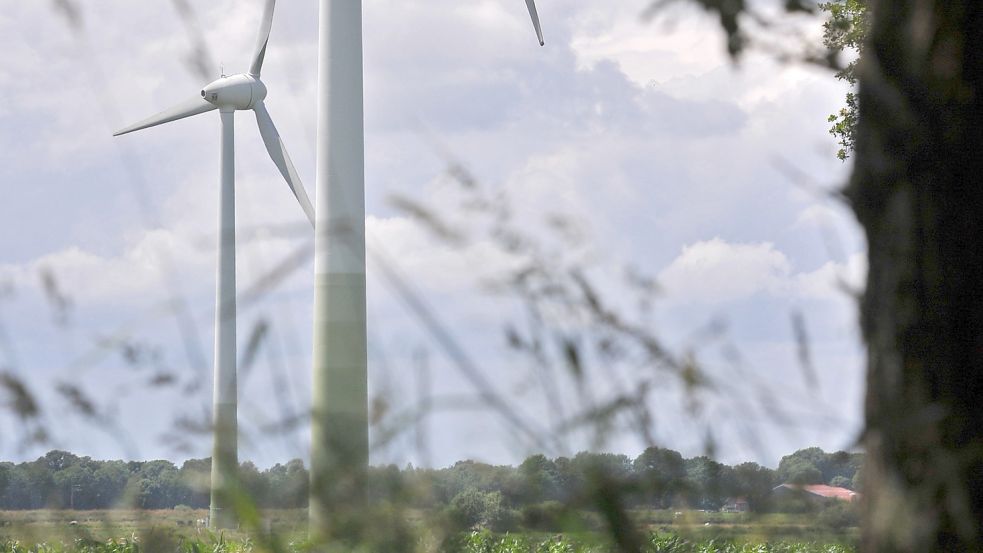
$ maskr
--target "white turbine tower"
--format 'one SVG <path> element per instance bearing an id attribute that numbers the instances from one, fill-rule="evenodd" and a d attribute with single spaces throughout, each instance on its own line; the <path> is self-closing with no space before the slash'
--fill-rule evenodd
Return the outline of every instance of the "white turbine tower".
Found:
<path id="1" fill-rule="evenodd" d="M 356 516 L 365 502 L 368 458 L 368 414 L 365 282 L 365 242 L 362 0 L 320 0 L 316 201 L 315 284 L 310 513 L 311 533 L 317 539 L 329 539 Z M 525 0 L 540 45 L 545 44 L 534 0 Z"/>
<path id="2" fill-rule="evenodd" d="M 214 367 L 213 428 L 214 436 L 211 477 L 210 525 L 225 528 L 235 526 L 233 503 L 238 470 L 237 439 L 236 300 L 235 256 L 235 191 L 234 114 L 236 110 L 252 110 L 255 114 L 262 138 L 271 157 L 310 221 L 314 224 L 314 210 L 275 126 L 263 102 L 267 95 L 267 89 L 260 77 L 272 27 L 275 0 L 266 0 L 258 41 L 248 73 L 222 77 L 204 87 L 196 97 L 150 118 L 115 132 L 117 136 L 219 109 L 221 120 L 221 174 Z"/>

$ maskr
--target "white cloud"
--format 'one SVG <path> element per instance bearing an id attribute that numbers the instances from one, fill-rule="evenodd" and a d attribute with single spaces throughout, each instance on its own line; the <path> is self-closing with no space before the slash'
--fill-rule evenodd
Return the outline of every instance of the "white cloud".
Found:
<path id="1" fill-rule="evenodd" d="M 793 228 L 825 227 L 831 224 L 835 219 L 838 213 L 826 204 L 811 204 L 800 212 L 795 221 Z"/>
<path id="2" fill-rule="evenodd" d="M 426 292 L 447 297 L 461 297 L 473 293 L 481 276 L 503 272 L 516 265 L 517 261 L 488 239 L 478 239 L 460 247 L 449 244 L 434 236 L 420 223 L 405 217 L 382 218 L 371 216 L 366 219 L 366 230 L 369 249 L 376 248 L 389 258 L 407 280 Z M 375 267 L 370 267 L 369 278 L 375 280 Z"/>
<path id="3" fill-rule="evenodd" d="M 867 270 L 867 256 L 863 253 L 855 253 L 844 263 L 829 261 L 813 272 L 800 274 L 795 276 L 795 290 L 799 296 L 812 300 L 825 300 L 832 301 L 858 295 L 863 292 L 866 280 Z"/>
<path id="4" fill-rule="evenodd" d="M 719 238 L 685 246 L 679 256 L 665 269 L 658 274 L 658 281 L 664 287 L 667 298 L 678 301 L 689 300 L 713 304 L 747 298 L 761 292 L 780 293 L 785 287 L 791 272 L 791 267 L 787 258 L 770 243 L 750 244 L 730 244 Z"/>
<path id="5" fill-rule="evenodd" d="M 689 7 L 674 10 L 653 21 L 644 21 L 641 16 L 643 6 L 628 4 L 589 7 L 579 10 L 574 19 L 571 46 L 581 67 L 591 67 L 602 60 L 614 61 L 639 86 L 679 79 L 694 78 L 731 63 L 718 23 Z M 680 16 L 686 19 L 685 25 L 679 25 Z"/>
<path id="6" fill-rule="evenodd" d="M 823 300 L 834 301 L 860 291 L 866 276 L 866 256 L 862 253 L 853 254 L 844 262 L 828 261 L 815 270 L 796 272 L 787 256 L 771 243 L 729 243 L 719 238 L 684 246 L 680 255 L 658 274 L 658 281 L 664 290 L 666 300 L 673 302 L 695 302 L 713 305 L 729 302 L 752 299 L 759 294 L 796 301 L 801 300 Z"/>

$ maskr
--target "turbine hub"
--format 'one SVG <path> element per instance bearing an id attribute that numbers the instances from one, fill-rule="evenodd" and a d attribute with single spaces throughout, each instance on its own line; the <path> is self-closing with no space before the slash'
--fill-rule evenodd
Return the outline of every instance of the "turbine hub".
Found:
<path id="1" fill-rule="evenodd" d="M 201 94 L 205 100 L 219 107 L 231 107 L 237 110 L 246 110 L 251 109 L 259 102 L 265 99 L 267 95 L 267 89 L 260 79 L 248 74 L 241 74 L 221 78 L 209 84 L 202 89 Z"/>

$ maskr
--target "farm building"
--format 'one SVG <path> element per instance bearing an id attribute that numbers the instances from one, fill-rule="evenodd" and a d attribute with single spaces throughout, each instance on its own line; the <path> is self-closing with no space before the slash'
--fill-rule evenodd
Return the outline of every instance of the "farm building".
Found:
<path id="1" fill-rule="evenodd" d="M 859 494 L 851 490 L 845 488 L 826 485 L 802 485 L 785 483 L 774 488 L 771 493 L 773 499 L 779 500 L 790 499 L 804 499 L 816 502 L 837 501 L 851 502 L 859 500 Z"/>
<path id="2" fill-rule="evenodd" d="M 734 498 L 728 498 L 727 500 L 720 510 L 723 512 L 749 512 L 749 503 L 747 499 L 743 497 L 736 497 Z"/>

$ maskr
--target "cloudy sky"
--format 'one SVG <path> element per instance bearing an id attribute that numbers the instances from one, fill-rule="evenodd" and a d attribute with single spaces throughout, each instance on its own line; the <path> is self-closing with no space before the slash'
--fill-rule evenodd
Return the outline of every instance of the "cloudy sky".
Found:
<path id="1" fill-rule="evenodd" d="M 699 11 L 677 6 L 643 22 L 644 0 L 541 0 L 547 46 L 538 47 L 521 0 L 365 0 L 367 230 L 372 247 L 425 302 L 502 398 L 525 420 L 549 420 L 556 415 L 523 360 L 507 349 L 503 327 L 520 312 L 516 298 L 490 292 L 487 283 L 520 265 L 466 208 L 475 193 L 509 202 L 516 225 L 560 259 L 587 271 L 615 306 L 627 305 L 623 267 L 655 277 L 659 290 L 645 327 L 681 357 L 691 356 L 723 386 L 702 398 L 699 414 L 671 383 L 649 397 L 656 441 L 691 455 L 703 454 L 710 437 L 721 460 L 776 464 L 779 456 L 801 447 L 850 448 L 859 429 L 863 374 L 853 299 L 864 273 L 864 242 L 848 212 L 828 194 L 847 178 L 824 118 L 838 109 L 846 89 L 825 70 L 780 62 L 759 50 L 732 64 L 715 21 Z M 219 123 L 215 113 L 113 139 L 112 131 L 187 98 L 219 74 L 246 71 L 263 3 L 252 0 L 187 1 L 194 13 L 180 13 L 181 2 L 80 1 L 72 18 L 60 2 L 7 2 L 0 14 L 0 299 L 0 367 L 25 382 L 38 397 L 50 441 L 25 446 L 23 425 L 8 409 L 0 415 L 0 459 L 29 459 L 54 446 L 97 457 L 181 459 L 209 454 L 208 438 L 192 430 L 207 423 L 210 390 Z M 236 134 L 240 355 L 260 327 L 260 339 L 241 377 L 242 457 L 263 465 L 306 455 L 306 426 L 277 427 L 284 417 L 304 414 L 309 396 L 312 261 L 303 215 L 269 160 L 250 114 L 238 114 Z M 478 402 L 475 388 L 373 264 L 369 266 L 370 383 L 381 420 L 372 462 L 447 464 L 465 458 L 514 463 L 538 447 L 516 437 L 509 423 Z M 264 71 L 269 109 L 313 197 L 317 2 L 280 2 Z M 636 433 L 617 427 L 602 436 L 574 432 L 548 453 L 567 454 L 591 447 L 637 455 L 647 444 Z M 383 430 L 428 397 L 458 398 L 413 427 L 382 443 Z M 767 42 L 792 49 L 801 37 L 818 40 L 821 21 L 802 17 Z M 462 237 L 444 241 L 393 198 L 424 205 Z M 564 245 L 546 221 L 574 221 L 577 243 Z M 615 391 L 605 371 L 597 367 L 590 380 L 600 399 Z M 561 403 L 574 414 L 584 399 L 560 383 Z M 463 188 L 448 167 L 464 167 L 481 191 Z M 768 387 L 766 399 L 749 382 Z"/>

